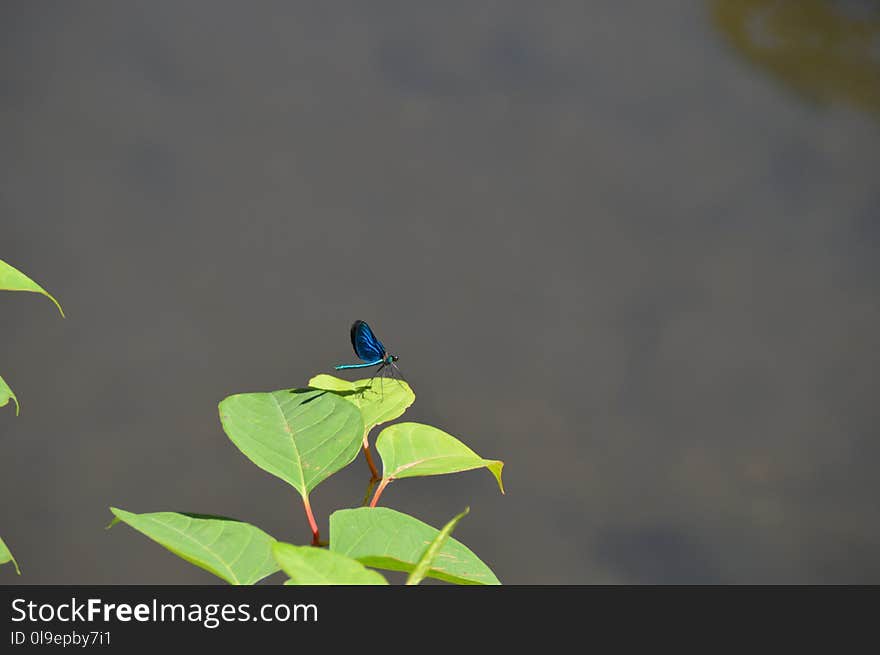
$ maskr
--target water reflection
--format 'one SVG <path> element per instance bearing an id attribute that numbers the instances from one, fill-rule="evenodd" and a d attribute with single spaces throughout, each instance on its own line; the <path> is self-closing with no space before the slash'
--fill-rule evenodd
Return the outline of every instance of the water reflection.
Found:
<path id="1" fill-rule="evenodd" d="M 797 1 L 761 0 L 715 0 L 712 4 L 712 20 L 737 50 L 751 62 L 766 70 L 795 90 L 819 102 L 841 101 L 880 116 L 880 3 L 869 0 L 801 0 Z"/>

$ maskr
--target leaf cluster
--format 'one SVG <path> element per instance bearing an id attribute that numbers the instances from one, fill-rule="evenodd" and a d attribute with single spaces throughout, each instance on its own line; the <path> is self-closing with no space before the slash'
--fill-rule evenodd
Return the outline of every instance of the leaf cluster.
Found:
<path id="1" fill-rule="evenodd" d="M 379 431 L 374 444 L 383 464 L 381 476 L 373 463 L 370 433 L 375 427 L 401 417 L 416 398 L 406 381 L 384 379 L 349 381 L 323 374 L 310 379 L 308 387 L 231 395 L 219 403 L 220 422 L 227 437 L 253 464 L 290 485 L 300 497 L 311 532 L 311 544 L 297 545 L 281 542 L 254 525 L 226 517 L 168 512 L 137 514 L 113 507 L 113 525 L 121 521 L 184 559 L 234 585 L 254 584 L 281 570 L 290 585 L 334 584 L 351 585 L 384 585 L 389 583 L 376 569 L 408 572 L 407 584 L 419 584 L 426 576 L 456 584 L 501 584 L 496 576 L 467 546 L 451 537 L 452 530 L 470 509 L 465 509 L 439 530 L 406 513 L 377 505 L 385 488 L 397 479 L 449 474 L 486 467 L 503 493 L 501 461 L 482 458 L 457 438 L 433 426 L 411 422 L 394 423 Z M 316 487 L 356 459 L 362 451 L 372 473 L 364 506 L 339 509 L 329 516 L 329 542 L 322 542 L 309 497 Z"/>
<path id="2" fill-rule="evenodd" d="M 55 298 L 39 285 L 26 275 L 6 262 L 0 260 L 0 290 L 40 293 L 50 299 L 55 305 L 64 318 L 64 313 L 60 305 Z M 6 406 L 11 400 L 15 405 L 17 417 L 20 411 L 19 401 L 9 385 L 0 376 L 0 407 Z M 12 563 L 17 573 L 21 575 L 18 563 L 5 543 L 0 537 L 0 564 Z"/>

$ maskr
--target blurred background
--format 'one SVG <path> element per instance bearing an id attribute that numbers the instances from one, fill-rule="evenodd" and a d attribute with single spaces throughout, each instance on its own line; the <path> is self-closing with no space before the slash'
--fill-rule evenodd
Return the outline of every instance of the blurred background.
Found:
<path id="1" fill-rule="evenodd" d="M 248 462 L 221 431 L 216 403 L 231 393 L 292 387 L 353 358 L 348 331 L 354 318 L 367 320 L 399 361 L 418 397 L 405 418 L 439 426 L 505 466 L 505 497 L 486 471 L 396 482 L 381 501 L 438 527 L 468 504 L 472 511 L 455 532 L 508 583 L 880 583 L 877 375 L 880 351 L 880 3 L 872 1 L 691 1 L 671 4 L 651 2 L 2 3 L 0 18 L 0 256 L 44 285 L 64 305 L 66 321 L 44 297 L 0 293 L 0 371 L 22 401 L 21 417 L 0 409 L 0 531 L 24 571 L 0 568 L 0 584 L 213 583 L 218 581 L 123 525 L 107 532 L 110 504 L 136 512 L 170 510 L 222 514 L 250 521 L 278 538 L 306 544 L 310 535 L 296 492 Z M 330 511 L 360 504 L 369 473 L 361 457 L 311 496 L 323 531 Z"/>

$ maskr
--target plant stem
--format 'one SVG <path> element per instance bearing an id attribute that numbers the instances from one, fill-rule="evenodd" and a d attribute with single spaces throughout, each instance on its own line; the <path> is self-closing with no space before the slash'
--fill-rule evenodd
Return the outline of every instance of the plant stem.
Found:
<path id="1" fill-rule="evenodd" d="M 391 482 L 392 478 L 383 478 L 376 491 L 370 503 L 371 508 L 375 507 L 378 501 L 378 500 L 388 483 Z"/>
<path id="2" fill-rule="evenodd" d="M 319 530 L 311 508 L 308 496 L 303 496 L 303 502 L 309 524 L 313 535 L 312 546 L 320 546 Z"/>
<path id="3" fill-rule="evenodd" d="M 371 475 L 364 498 L 362 502 L 362 506 L 366 506 L 375 487 L 377 482 L 381 479 L 374 461 L 372 455 L 369 442 L 369 431 L 364 432 L 362 447 L 366 461 L 370 469 Z"/>
<path id="4" fill-rule="evenodd" d="M 369 502 L 374 489 L 376 485 L 379 480 L 377 479 L 371 478 L 368 483 L 367 489 L 364 496 L 361 507 L 366 507 Z"/>
<path id="5" fill-rule="evenodd" d="M 376 467 L 372 456 L 367 434 L 365 433 L 363 443 L 363 451 L 371 473 L 371 482 L 375 482 L 379 480 L 380 476 Z"/>

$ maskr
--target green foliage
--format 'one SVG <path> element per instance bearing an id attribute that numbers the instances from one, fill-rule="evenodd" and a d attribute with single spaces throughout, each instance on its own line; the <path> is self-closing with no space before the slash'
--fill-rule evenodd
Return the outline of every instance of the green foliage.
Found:
<path id="1" fill-rule="evenodd" d="M 432 426 L 416 423 L 399 423 L 384 429 L 379 435 L 376 442 L 376 448 L 382 458 L 383 466 L 383 479 L 389 480 L 414 477 L 446 474 L 465 471 L 483 467 L 487 467 L 496 479 L 500 489 L 504 492 L 501 476 L 503 462 L 496 460 L 488 460 L 480 457 L 458 439 Z"/>
<path id="2" fill-rule="evenodd" d="M 64 318 L 64 313 L 60 305 L 55 298 L 39 285 L 23 273 L 4 261 L 0 260 L 0 290 L 9 291 L 18 291 L 39 293 L 50 299 Z M 16 405 L 16 415 L 20 414 L 20 406 L 17 398 L 6 382 L 0 376 L 0 407 L 7 405 L 11 399 Z"/>
<path id="3" fill-rule="evenodd" d="M 62 317 L 64 317 L 64 313 L 61 306 L 55 298 L 39 285 L 23 273 L 0 259 L 0 290 L 32 292 L 42 294 L 52 301 L 58 309 Z"/>
<path id="4" fill-rule="evenodd" d="M 371 385 L 369 378 L 352 382 L 325 374 L 321 374 L 309 380 L 309 387 L 331 391 L 351 402 L 360 410 L 363 422 L 365 437 L 374 427 L 400 417 L 415 400 L 415 396 L 408 384 L 404 381 L 374 379 Z"/>
<path id="5" fill-rule="evenodd" d="M 418 585 L 426 576 L 434 563 L 440 555 L 444 545 L 448 540 L 452 532 L 460 520 L 469 513 L 469 508 L 465 508 L 465 510 L 451 519 L 431 542 L 427 547 L 407 579 L 406 585 Z"/>
<path id="6" fill-rule="evenodd" d="M 17 562 L 9 549 L 1 537 L 0 539 L 0 565 L 8 563 L 12 563 L 18 575 L 22 575 L 20 570 Z"/>
<path id="7" fill-rule="evenodd" d="M 394 479 L 455 473 L 485 467 L 493 474 L 503 494 L 501 461 L 481 458 L 460 440 L 432 426 L 415 423 L 394 424 L 381 431 L 376 444 L 385 472 L 369 507 L 336 510 L 330 517 L 330 544 L 320 542 L 317 523 L 310 506 L 308 495 L 317 485 L 352 462 L 362 447 L 368 454 L 370 430 L 399 417 L 414 403 L 415 395 L 406 382 L 378 378 L 349 381 L 323 374 L 310 378 L 308 387 L 267 392 L 234 394 L 219 403 L 220 424 L 230 440 L 253 464 L 290 484 L 300 494 L 312 533 L 311 547 L 278 542 L 255 527 L 228 519 L 165 512 L 138 515 L 111 508 L 116 517 L 186 560 L 234 584 L 253 584 L 280 568 L 288 575 L 288 585 L 341 584 L 385 585 L 387 579 L 369 567 L 410 573 L 408 584 L 419 584 L 426 576 L 457 584 L 501 584 L 493 572 L 466 546 L 449 535 L 469 509 L 456 516 L 441 531 L 407 514 L 376 505 L 385 486 Z"/>
<path id="8" fill-rule="evenodd" d="M 53 296 L 26 275 L 6 262 L 0 260 L 0 290 L 40 293 L 50 299 L 55 305 L 64 318 L 64 313 L 60 305 Z M 7 383 L 0 376 L 0 407 L 6 406 L 11 399 L 15 404 L 17 417 L 20 411 L 20 404 L 14 393 Z M 20 570 L 17 562 L 1 538 L 0 541 L 0 565 L 11 561 L 17 572 L 20 576 Z"/>
<path id="9" fill-rule="evenodd" d="M 353 461 L 360 447 L 363 429 L 360 412 L 350 403 L 335 394 L 320 390 L 293 389 L 264 393 L 251 393 L 232 395 L 219 404 L 221 422 L 226 433 L 244 455 L 259 467 L 289 483 L 305 498 L 321 482 Z"/>
<path id="10" fill-rule="evenodd" d="M 294 585 L 388 585 L 387 580 L 380 574 L 367 568 L 358 561 L 330 550 L 308 546 L 297 546 L 277 541 L 272 548 L 275 558 L 281 569 L 291 577 L 285 584 Z"/>
<path id="11" fill-rule="evenodd" d="M 14 402 L 16 407 L 16 417 L 19 413 L 20 407 L 17 399 L 12 390 L 4 380 L 0 376 L 0 407 L 6 406 L 11 399 Z"/>
<path id="12" fill-rule="evenodd" d="M 413 517 L 389 508 L 376 507 L 338 510 L 330 516 L 330 549 L 356 559 L 366 565 L 382 569 L 410 572 L 415 569 L 429 545 L 440 535 L 440 531 Z M 459 584 L 501 584 L 493 572 L 465 545 L 450 537 L 442 546 L 426 572 L 426 576 Z"/>
<path id="13" fill-rule="evenodd" d="M 275 539 L 255 526 L 229 518 L 168 512 L 137 514 L 111 507 L 111 512 L 116 516 L 108 527 L 123 522 L 187 561 L 214 574 L 233 585 L 252 585 L 280 569 L 272 555 L 272 549 Z"/>

